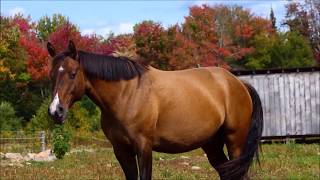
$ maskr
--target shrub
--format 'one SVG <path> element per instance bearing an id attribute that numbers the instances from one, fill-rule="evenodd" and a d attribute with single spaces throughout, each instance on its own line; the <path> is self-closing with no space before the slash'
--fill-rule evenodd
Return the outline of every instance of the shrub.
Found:
<path id="1" fill-rule="evenodd" d="M 44 100 L 37 111 L 35 116 L 33 116 L 27 126 L 27 130 L 35 131 L 38 130 L 49 130 L 53 129 L 54 125 L 54 121 L 49 117 L 48 113 L 48 109 L 50 102 L 50 98 L 48 98 Z"/>
<path id="2" fill-rule="evenodd" d="M 55 155 L 58 159 L 62 159 L 66 153 L 67 152 L 70 150 L 70 143 L 69 143 L 71 138 L 71 134 L 67 131 L 65 130 L 63 125 L 56 125 L 53 131 L 53 151 Z"/>

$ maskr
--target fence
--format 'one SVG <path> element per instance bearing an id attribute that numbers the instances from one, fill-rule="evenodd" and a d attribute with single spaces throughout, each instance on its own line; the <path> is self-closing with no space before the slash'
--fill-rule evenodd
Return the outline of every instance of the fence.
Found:
<path id="1" fill-rule="evenodd" d="M 52 148 L 52 136 L 51 132 L 39 131 L 31 133 L 28 133 L 24 131 L 0 131 L 0 152 L 4 153 L 5 152 L 17 152 L 21 153 L 36 152 L 40 152 Z M 96 147 L 111 147 L 111 145 L 105 137 L 103 133 L 94 134 L 86 135 L 82 135 L 75 132 L 72 137 L 71 144 L 72 147 L 76 147 L 80 146 L 89 147 L 95 146 Z"/>
<path id="2" fill-rule="evenodd" d="M 281 69 L 257 71 L 237 71 L 233 73 L 239 76 L 241 79 L 246 81 L 253 85 L 257 90 L 261 98 L 264 112 L 264 124 L 263 137 L 288 136 L 320 136 L 320 68 L 303 68 L 301 69 Z"/>
<path id="3" fill-rule="evenodd" d="M 32 133 L 27 133 L 23 131 L 1 131 L 0 136 L 0 152 L 8 152 L 12 151 L 17 152 L 40 152 L 45 150 L 46 148 L 46 135 L 45 131 L 39 131 Z"/>

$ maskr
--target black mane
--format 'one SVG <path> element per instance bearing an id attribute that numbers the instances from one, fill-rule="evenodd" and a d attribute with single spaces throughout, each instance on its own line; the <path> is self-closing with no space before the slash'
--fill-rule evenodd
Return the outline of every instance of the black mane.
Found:
<path id="1" fill-rule="evenodd" d="M 83 67 L 86 74 L 89 78 L 98 78 L 110 81 L 129 80 L 139 76 L 139 77 L 147 71 L 147 67 L 141 64 L 126 57 L 117 57 L 105 55 L 95 54 L 82 51 L 78 51 L 78 56 L 81 66 Z"/>

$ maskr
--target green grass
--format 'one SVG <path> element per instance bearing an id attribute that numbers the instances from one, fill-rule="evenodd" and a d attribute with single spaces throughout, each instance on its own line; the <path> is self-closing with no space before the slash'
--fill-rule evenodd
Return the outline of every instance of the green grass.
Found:
<path id="1" fill-rule="evenodd" d="M 100 148 L 92 152 L 78 152 L 67 155 L 64 159 L 46 163 L 32 162 L 28 166 L 25 162 L 23 167 L 1 167 L 0 176 L 0 180 L 11 179 L 30 179 L 34 180 L 51 179 L 78 179 L 82 180 L 89 179 L 124 179 L 124 176 L 111 148 Z M 320 179 L 320 153 L 319 144 L 310 144 L 306 145 L 290 143 L 291 144 L 267 144 L 263 145 L 263 153 L 261 156 L 261 169 L 256 163 L 252 168 L 249 175 L 254 179 Z M 218 179 L 217 173 L 212 169 L 202 151 L 200 149 L 186 153 L 173 155 L 161 153 L 153 153 L 153 179 L 187 180 L 210 179 Z M 191 166 L 200 166 L 201 170 L 191 170 Z M 180 157 L 185 155 L 187 158 Z"/>

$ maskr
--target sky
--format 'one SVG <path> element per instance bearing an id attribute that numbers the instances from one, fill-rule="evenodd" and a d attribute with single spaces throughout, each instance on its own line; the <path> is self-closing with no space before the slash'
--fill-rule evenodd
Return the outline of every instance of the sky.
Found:
<path id="1" fill-rule="evenodd" d="M 133 26 L 138 23 L 144 20 L 151 20 L 162 23 L 166 27 L 175 24 L 184 22 L 184 17 L 188 15 L 190 6 L 206 4 L 211 5 L 221 4 L 228 5 L 239 5 L 250 9 L 256 15 L 269 18 L 270 8 L 272 7 L 276 16 L 278 27 L 280 26 L 281 22 L 285 15 L 285 9 L 284 5 L 289 1 L 281 0 L 205 0 L 188 0 L 184 1 L 174 0 L 153 0 L 149 1 L 129 0 L 111 0 L 107 1 L 97 0 L 93 1 L 85 0 L 78 1 L 74 0 L 54 0 L 56 1 L 24 0 L 17 1 L 9 0 L 1 0 L 1 15 L 10 16 L 19 13 L 21 13 L 26 16 L 30 15 L 33 21 L 39 20 L 42 16 L 46 15 L 51 16 L 56 13 L 59 13 L 69 17 L 70 21 L 78 26 L 82 34 L 91 34 L 95 33 L 106 37 L 111 32 L 116 34 L 129 33 L 133 32 Z"/>

